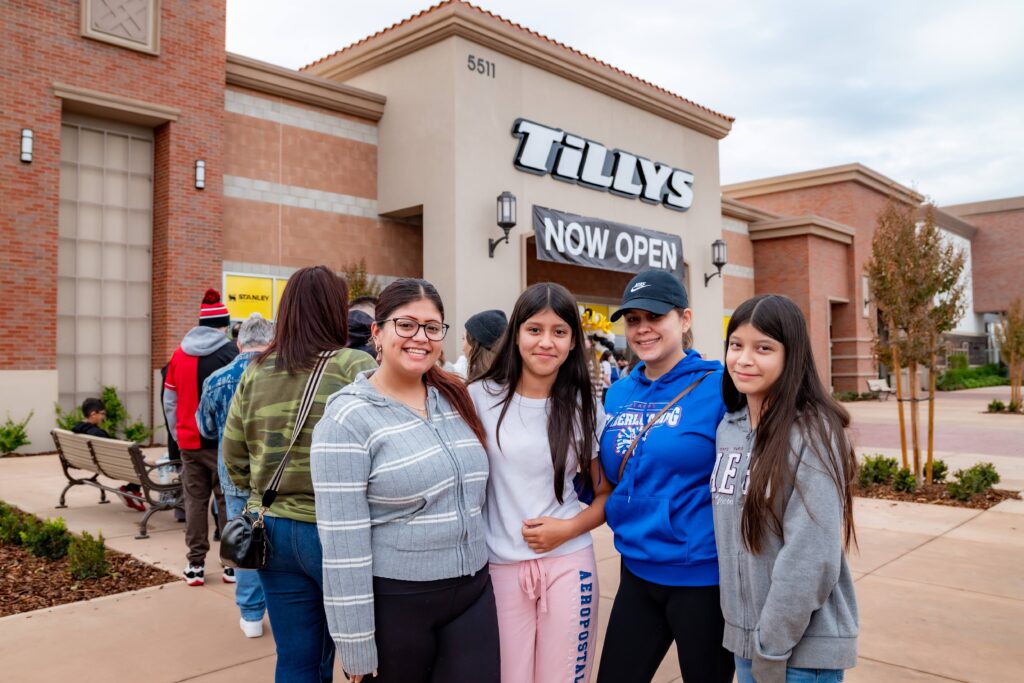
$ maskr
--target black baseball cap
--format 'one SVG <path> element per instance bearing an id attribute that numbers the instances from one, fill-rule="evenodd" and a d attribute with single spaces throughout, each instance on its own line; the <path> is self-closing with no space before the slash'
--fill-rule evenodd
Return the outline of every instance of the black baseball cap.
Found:
<path id="1" fill-rule="evenodd" d="M 676 308 L 688 308 L 687 292 L 680 281 L 666 271 L 651 269 L 637 274 L 627 285 L 623 293 L 621 307 L 610 316 L 611 320 L 615 321 L 631 309 L 641 309 L 661 316 Z"/>

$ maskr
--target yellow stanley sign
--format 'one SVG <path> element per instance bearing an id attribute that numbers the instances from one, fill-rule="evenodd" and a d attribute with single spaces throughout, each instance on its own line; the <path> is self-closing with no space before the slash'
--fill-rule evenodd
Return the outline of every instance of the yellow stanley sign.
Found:
<path id="1" fill-rule="evenodd" d="M 274 316 L 274 277 L 259 277 L 232 275 L 225 275 L 225 301 L 232 319 L 247 319 L 252 312 L 257 312 L 270 321 Z"/>

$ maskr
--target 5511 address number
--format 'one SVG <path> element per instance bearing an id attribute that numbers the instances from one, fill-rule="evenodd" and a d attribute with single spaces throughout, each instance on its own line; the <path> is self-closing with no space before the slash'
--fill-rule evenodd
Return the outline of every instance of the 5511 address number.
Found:
<path id="1" fill-rule="evenodd" d="M 472 71 L 491 78 L 496 78 L 496 64 L 492 61 L 479 58 L 473 55 L 469 55 L 467 59 L 467 66 L 468 70 Z"/>

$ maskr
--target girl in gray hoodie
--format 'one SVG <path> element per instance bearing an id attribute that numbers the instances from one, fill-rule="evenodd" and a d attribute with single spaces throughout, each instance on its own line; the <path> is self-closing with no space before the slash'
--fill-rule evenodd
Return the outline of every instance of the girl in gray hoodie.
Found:
<path id="1" fill-rule="evenodd" d="M 854 540 L 851 486 L 857 462 L 845 430 L 850 415 L 826 393 L 815 367 L 805 320 L 796 303 L 781 295 L 752 297 L 735 310 L 727 330 L 726 366 L 722 394 L 729 411 L 716 431 L 717 462 L 711 478 L 714 524 L 720 571 L 721 603 L 725 621 L 724 646 L 735 654 L 738 683 L 842 682 L 844 670 L 856 665 L 858 620 L 855 591 L 845 552 Z"/>

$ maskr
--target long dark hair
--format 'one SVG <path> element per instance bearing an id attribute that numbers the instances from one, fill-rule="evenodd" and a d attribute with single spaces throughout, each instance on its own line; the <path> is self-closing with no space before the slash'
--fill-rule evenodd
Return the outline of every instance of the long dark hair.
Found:
<path id="1" fill-rule="evenodd" d="M 467 362 L 467 383 L 471 383 L 481 378 L 486 371 L 489 370 L 494 361 L 496 354 L 495 348 L 488 348 L 484 346 L 479 342 L 467 331 L 465 335 L 471 349 Z"/>
<path id="2" fill-rule="evenodd" d="M 584 346 L 582 326 L 577 305 L 571 293 L 563 286 L 553 283 L 540 283 L 529 286 L 518 298 L 505 331 L 496 348 L 496 357 L 490 368 L 480 379 L 493 381 L 501 387 L 501 408 L 496 431 L 500 436 L 500 428 L 522 374 L 522 360 L 517 343 L 520 327 L 532 316 L 549 309 L 570 326 L 574 344 L 567 357 L 560 367 L 550 395 L 547 429 L 553 468 L 553 483 L 556 499 L 562 504 L 565 473 L 570 448 L 574 449 L 581 475 L 589 482 L 596 427 L 596 411 Z"/>
<path id="3" fill-rule="evenodd" d="M 440 296 L 435 287 L 426 280 L 411 278 L 403 278 L 393 282 L 380 293 L 375 310 L 376 325 L 382 326 L 392 315 L 395 310 L 410 303 L 424 299 L 432 301 L 444 319 L 444 307 Z M 481 443 L 486 443 L 486 435 L 482 424 L 474 409 L 472 401 L 464 384 L 458 377 L 434 365 L 425 373 L 423 379 L 426 384 L 435 387 L 442 396 L 451 404 L 470 427 Z"/>
<path id="4" fill-rule="evenodd" d="M 280 302 L 274 338 L 266 350 L 257 357 L 256 362 L 261 363 L 272 354 L 276 353 L 276 366 L 290 374 L 313 369 L 316 357 L 320 352 L 341 349 L 346 346 L 348 335 L 348 284 L 326 265 L 300 268 L 289 278 Z"/>
<path id="5" fill-rule="evenodd" d="M 796 428 L 833 481 L 843 509 L 843 541 L 846 548 L 856 542 L 852 505 L 852 488 L 857 466 L 856 455 L 845 430 L 850 424 L 850 414 L 827 393 L 816 369 L 805 319 L 799 307 L 789 298 L 779 295 L 760 295 L 747 300 L 734 311 L 728 326 L 725 344 L 738 327 L 749 323 L 758 331 L 783 344 L 785 357 L 781 375 L 770 388 L 763 404 L 751 457 L 750 482 L 742 514 L 742 536 L 749 551 L 756 554 L 762 549 L 765 528 L 782 538 L 781 505 L 779 499 L 793 475 L 789 463 L 791 431 Z M 738 391 L 727 371 L 723 376 L 722 394 L 727 408 L 735 412 L 747 405 L 746 396 Z"/>

